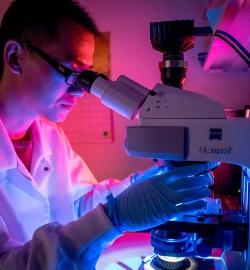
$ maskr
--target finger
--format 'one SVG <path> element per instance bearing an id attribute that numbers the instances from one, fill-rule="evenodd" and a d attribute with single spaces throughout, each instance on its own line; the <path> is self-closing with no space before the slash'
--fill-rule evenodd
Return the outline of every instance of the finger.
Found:
<path id="1" fill-rule="evenodd" d="M 184 204 L 180 204 L 177 206 L 176 207 L 178 212 L 181 213 L 185 214 L 189 212 L 193 213 L 202 209 L 206 207 L 206 201 L 204 200 L 198 200 L 196 201 Z"/>
<path id="2" fill-rule="evenodd" d="M 163 173 L 166 173 L 167 171 L 167 166 L 161 166 L 155 165 L 151 167 L 150 168 L 145 170 L 144 172 L 135 174 L 134 177 L 135 177 L 134 181 L 135 183 L 139 183 L 143 182 Z"/>
<path id="3" fill-rule="evenodd" d="M 211 196 L 211 192 L 210 189 L 203 187 L 194 188 L 181 190 L 177 191 L 173 189 L 172 189 L 167 185 L 165 183 L 159 182 L 155 182 L 150 185 L 150 188 L 154 187 L 154 189 L 158 191 L 157 196 L 161 196 L 170 202 L 175 205 L 179 203 L 184 203 Z"/>
<path id="4" fill-rule="evenodd" d="M 166 172 L 166 166 L 161 166 L 155 165 L 151 167 L 150 168 L 145 170 L 142 174 L 144 176 L 148 176 L 148 177 L 159 174 L 159 173 Z"/>
<path id="5" fill-rule="evenodd" d="M 210 163 L 195 164 L 177 168 L 174 170 L 167 171 L 167 172 L 157 177 L 159 179 L 167 182 L 165 183 L 171 183 L 177 180 L 177 179 L 181 179 L 185 178 L 192 177 L 202 174 L 204 174 L 210 171 L 219 165 L 218 164 L 217 162 L 208 162 Z"/>
<path id="6" fill-rule="evenodd" d="M 183 179 L 177 179 L 177 180 L 173 182 L 168 184 L 169 187 L 175 190 L 185 189 L 199 187 L 210 187 L 214 182 L 214 177 L 212 172 L 210 172 L 203 175 L 200 175 Z"/>
<path id="7" fill-rule="evenodd" d="M 183 203 L 188 202 L 199 199 L 206 197 L 212 196 L 211 195 L 211 191 L 207 188 L 204 187 L 200 188 L 195 188 L 183 190 L 179 192 L 176 192 L 175 199 L 177 204 L 178 203 Z"/>

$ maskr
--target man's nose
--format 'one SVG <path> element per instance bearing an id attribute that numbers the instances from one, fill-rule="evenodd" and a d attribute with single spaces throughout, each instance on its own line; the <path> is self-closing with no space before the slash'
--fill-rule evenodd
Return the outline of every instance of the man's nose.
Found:
<path id="1" fill-rule="evenodd" d="M 82 97 L 84 95 L 85 91 L 80 88 L 78 88 L 70 86 L 67 90 L 68 95 L 78 97 Z"/>

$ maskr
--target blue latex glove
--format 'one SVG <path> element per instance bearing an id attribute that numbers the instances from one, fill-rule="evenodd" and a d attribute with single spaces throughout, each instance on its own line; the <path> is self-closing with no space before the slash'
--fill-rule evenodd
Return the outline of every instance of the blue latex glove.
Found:
<path id="1" fill-rule="evenodd" d="M 149 168 L 144 171 L 140 172 L 135 172 L 131 177 L 131 183 L 133 184 L 142 182 L 148 180 L 153 177 L 160 174 L 165 173 L 176 168 L 173 168 L 173 166 L 169 166 L 169 164 L 165 163 L 165 164 L 158 166 L 160 165 L 153 165 L 153 166 Z"/>
<path id="2" fill-rule="evenodd" d="M 131 183 L 133 184 L 142 182 L 151 178 L 157 175 L 159 175 L 163 173 L 168 171 L 168 167 L 167 165 L 161 166 L 155 165 L 151 167 L 142 172 L 138 172 L 134 173 L 131 177 Z"/>
<path id="3" fill-rule="evenodd" d="M 187 212 L 199 210 L 205 206 L 206 202 L 202 198 L 212 195 L 208 187 L 213 183 L 213 179 L 209 171 L 218 165 L 218 163 L 202 163 L 180 167 L 174 170 L 163 172 L 159 175 L 154 176 L 149 179 L 145 177 L 137 179 L 138 181 L 115 198 L 111 194 L 107 198 L 106 210 L 110 218 L 118 229 L 122 232 L 128 232 L 144 230 L 157 226 L 166 222 L 172 218 L 183 214 Z"/>

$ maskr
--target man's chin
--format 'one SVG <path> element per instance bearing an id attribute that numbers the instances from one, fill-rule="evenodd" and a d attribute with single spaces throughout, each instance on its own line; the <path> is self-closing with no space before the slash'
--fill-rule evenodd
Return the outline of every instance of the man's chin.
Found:
<path id="1" fill-rule="evenodd" d="M 59 123 L 63 123 L 64 122 L 66 118 L 62 119 L 56 120 L 53 122 Z"/>

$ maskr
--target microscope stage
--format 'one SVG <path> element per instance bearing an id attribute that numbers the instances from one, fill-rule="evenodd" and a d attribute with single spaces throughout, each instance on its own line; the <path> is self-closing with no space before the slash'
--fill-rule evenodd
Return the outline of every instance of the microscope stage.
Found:
<path id="1" fill-rule="evenodd" d="M 96 267 L 96 270 L 155 270 L 149 265 L 149 260 L 152 258 L 153 250 L 152 246 L 150 244 L 150 235 L 147 233 L 129 233 L 118 239 L 104 251 L 99 260 Z M 187 268 L 182 268 L 179 270 L 229 270 L 225 266 L 224 261 L 220 258 L 209 258 L 205 259 L 201 258 L 191 259 L 190 260 L 190 266 Z M 160 268 L 156 270 L 164 270 Z M 236 269 L 239 270 L 239 268 Z"/>

